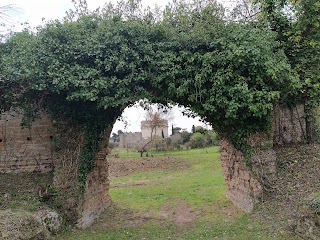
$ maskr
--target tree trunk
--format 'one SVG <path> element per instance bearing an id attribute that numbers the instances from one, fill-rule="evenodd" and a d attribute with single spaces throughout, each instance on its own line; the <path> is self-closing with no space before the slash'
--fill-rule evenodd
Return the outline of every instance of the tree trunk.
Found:
<path id="1" fill-rule="evenodd" d="M 315 126 L 316 128 L 315 119 L 315 113 L 314 109 L 310 109 L 310 105 L 309 107 L 305 102 L 305 111 L 306 129 L 306 139 L 307 143 L 315 143 L 316 141 L 316 131 Z"/>

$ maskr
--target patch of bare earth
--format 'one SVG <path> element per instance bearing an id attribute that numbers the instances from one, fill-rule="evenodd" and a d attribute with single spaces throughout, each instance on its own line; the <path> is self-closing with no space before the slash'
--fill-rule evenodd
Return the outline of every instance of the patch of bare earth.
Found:
<path id="1" fill-rule="evenodd" d="M 147 223 L 158 222 L 159 220 L 146 213 L 142 214 L 137 212 L 135 212 L 129 209 L 125 209 L 120 207 L 116 204 L 112 203 L 110 207 L 104 212 L 94 224 L 92 227 L 95 229 L 118 229 L 137 228 L 142 226 Z"/>
<path id="2" fill-rule="evenodd" d="M 194 211 L 191 207 L 186 204 L 182 202 L 178 203 L 176 204 L 178 205 L 173 206 L 165 205 L 163 206 L 160 212 L 160 217 L 162 221 L 173 224 L 180 227 L 188 227 L 192 225 L 194 221 L 195 220 L 196 220 L 200 213 L 199 211 Z"/>
<path id="3" fill-rule="evenodd" d="M 152 157 L 146 157 L 142 158 L 130 159 L 112 158 L 108 158 L 109 166 L 109 178 L 120 177 L 124 177 L 134 173 L 142 172 L 159 171 L 172 171 L 185 170 L 190 169 L 190 165 L 185 160 L 169 157 L 154 158 Z"/>
<path id="4" fill-rule="evenodd" d="M 147 212 L 135 212 L 129 209 L 120 208 L 117 204 L 113 203 L 98 220 L 94 223 L 93 228 L 98 229 L 119 229 L 136 228 L 141 227 L 147 223 L 150 224 L 158 224 L 164 226 L 171 225 L 175 225 L 179 227 L 187 227 L 191 226 L 200 214 L 200 211 L 194 211 L 191 207 L 184 203 L 180 202 L 174 206 L 170 206 L 165 204 L 160 211 L 158 216 L 156 216 Z"/>

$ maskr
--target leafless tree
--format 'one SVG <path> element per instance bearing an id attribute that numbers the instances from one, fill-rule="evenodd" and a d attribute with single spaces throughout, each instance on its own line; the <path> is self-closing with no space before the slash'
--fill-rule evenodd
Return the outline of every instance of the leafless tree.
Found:
<path id="1" fill-rule="evenodd" d="M 230 19 L 231 21 L 240 22 L 238 21 L 246 22 L 253 21 L 258 18 L 261 12 L 260 11 L 258 7 L 258 5 L 253 3 L 255 1 L 251 0 L 234 0 L 236 1 L 232 1 L 234 5 L 234 6 L 231 12 Z"/>
<path id="2" fill-rule="evenodd" d="M 164 108 L 160 109 L 158 105 L 157 109 L 156 109 L 151 106 L 150 106 L 146 108 L 145 119 L 151 131 L 149 141 L 148 141 L 138 150 L 140 153 L 141 158 L 146 150 L 146 147 L 153 142 L 157 134 L 157 131 L 167 123 L 167 120 L 169 120 L 173 118 L 173 116 L 169 108 Z M 162 131 L 162 138 L 164 138 L 164 134 Z"/>

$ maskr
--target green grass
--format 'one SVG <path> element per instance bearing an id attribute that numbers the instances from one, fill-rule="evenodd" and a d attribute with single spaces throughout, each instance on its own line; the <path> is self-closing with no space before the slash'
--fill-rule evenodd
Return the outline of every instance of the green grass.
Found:
<path id="1" fill-rule="evenodd" d="M 166 224 L 147 220 L 145 224 L 129 228 L 103 229 L 105 228 L 97 226 L 84 230 L 68 231 L 62 235 L 58 236 L 57 239 L 98 240 L 116 239 L 114 240 L 139 239 L 222 239 L 235 240 L 262 239 L 266 240 L 271 239 L 293 239 L 292 236 L 288 236 L 284 233 L 275 235 L 272 228 L 258 221 L 252 220 L 249 216 L 235 208 L 225 197 L 226 190 L 219 157 L 219 147 L 212 147 L 205 149 L 199 149 L 152 153 L 155 159 L 157 157 L 169 156 L 177 158 L 181 158 L 188 162 L 191 166 L 189 170 L 179 170 L 172 172 L 158 172 L 136 173 L 125 177 L 112 179 L 111 183 L 121 187 L 110 189 L 110 194 L 115 204 L 122 209 L 126 209 L 131 212 L 137 217 L 146 212 L 155 219 L 159 219 L 159 214 L 165 206 L 171 208 L 183 203 L 188 205 L 196 212 L 200 213 L 194 221 L 192 225 L 187 227 L 179 227 L 169 222 Z M 124 149 L 117 149 L 120 157 L 136 158 L 139 162 L 139 153 L 133 152 L 128 152 Z M 139 182 L 145 182 L 147 184 L 137 187 L 133 184 Z M 106 218 L 105 221 L 113 220 Z"/>

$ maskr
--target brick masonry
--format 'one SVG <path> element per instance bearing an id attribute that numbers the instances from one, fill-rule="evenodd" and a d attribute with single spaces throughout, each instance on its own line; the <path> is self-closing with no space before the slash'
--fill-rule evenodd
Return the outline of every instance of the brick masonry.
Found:
<path id="1" fill-rule="evenodd" d="M 97 154 L 93 171 L 88 175 L 84 194 L 79 196 L 80 191 L 78 184 L 78 164 L 83 142 L 83 133 L 79 128 L 70 124 L 52 122 L 49 117 L 44 114 L 41 119 L 36 120 L 30 129 L 21 129 L 22 114 L 15 112 L 8 112 L 1 115 L 0 124 L 0 173 L 26 173 L 24 172 L 44 173 L 53 172 L 53 186 L 62 194 L 57 197 L 59 201 L 64 201 L 65 203 L 60 209 L 69 222 L 75 222 L 81 227 L 89 226 L 99 215 L 103 211 L 110 205 L 111 199 L 108 193 L 109 186 L 108 173 L 108 164 L 105 156 L 110 152 L 108 146 L 109 136 L 111 132 L 111 128 L 105 131 L 105 135 L 101 144 L 101 149 Z M 52 173 L 47 175 L 51 177 Z"/>
<path id="2" fill-rule="evenodd" d="M 88 175 L 84 194 L 78 209 L 78 216 L 79 214 L 78 225 L 79 227 L 83 228 L 91 225 L 96 218 L 111 204 L 111 200 L 110 196 L 108 192 L 109 188 L 108 169 L 108 163 L 106 157 L 111 151 L 108 147 L 109 137 L 113 128 L 110 128 L 105 131 L 103 139 L 100 144 L 100 148 L 101 150 L 97 153 L 95 163 L 95 167 L 92 172 Z"/>
<path id="3" fill-rule="evenodd" d="M 0 122 L 0 173 L 34 172 L 44 173 L 52 171 L 54 162 L 52 151 L 52 139 L 55 134 L 55 131 L 48 117 L 44 116 L 40 119 L 36 120 L 30 129 L 26 128 L 22 129 L 21 127 L 22 115 L 16 112 L 9 112 L 1 114 Z"/>
<path id="4" fill-rule="evenodd" d="M 254 153 L 249 160 L 251 163 L 251 169 L 247 166 L 244 159 L 244 155 L 241 151 L 237 150 L 234 146 L 224 139 L 220 142 L 221 150 L 221 158 L 223 173 L 227 189 L 227 198 L 229 199 L 237 206 L 241 209 L 247 212 L 251 212 L 256 204 L 263 196 L 264 188 L 272 184 L 272 182 L 276 176 L 276 155 L 273 149 L 267 147 L 269 143 L 265 135 L 255 134 L 248 139 L 254 149 Z"/>

